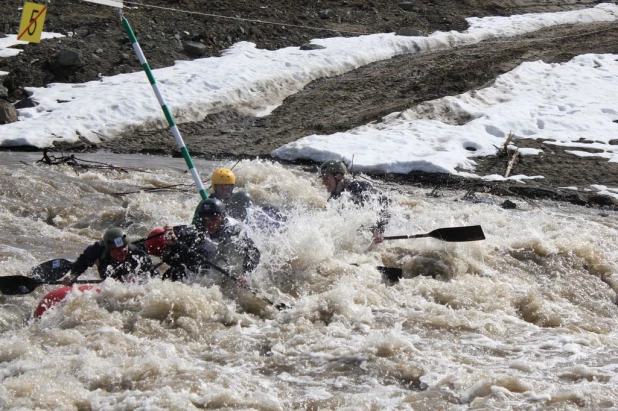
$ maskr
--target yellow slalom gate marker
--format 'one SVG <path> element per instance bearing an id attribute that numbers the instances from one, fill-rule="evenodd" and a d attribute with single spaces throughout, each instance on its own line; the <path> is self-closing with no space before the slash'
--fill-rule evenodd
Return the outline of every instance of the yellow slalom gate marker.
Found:
<path id="1" fill-rule="evenodd" d="M 19 30 L 17 40 L 39 43 L 40 41 L 45 17 L 47 9 L 47 5 L 26 2 L 24 6 Z"/>

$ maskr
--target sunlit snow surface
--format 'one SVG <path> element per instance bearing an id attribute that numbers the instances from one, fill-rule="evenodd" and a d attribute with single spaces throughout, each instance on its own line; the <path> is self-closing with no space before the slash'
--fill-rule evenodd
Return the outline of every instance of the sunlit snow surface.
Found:
<path id="1" fill-rule="evenodd" d="M 274 154 L 282 158 L 322 158 L 354 155 L 362 170 L 406 172 L 412 169 L 453 172 L 455 166 L 471 170 L 471 153 L 466 147 L 477 148 L 476 155 L 489 153 L 494 144 L 500 144 L 509 131 L 524 136 L 559 140 L 566 143 L 587 135 L 601 135 L 600 141 L 606 141 L 613 113 L 607 97 L 615 94 L 615 63 L 612 56 L 586 56 L 562 65 L 545 65 L 541 63 L 526 63 L 516 70 L 501 77 L 494 87 L 480 91 L 477 97 L 466 95 L 429 103 L 379 125 L 370 125 L 332 137 L 310 136 L 295 144 L 278 149 Z M 177 62 L 174 66 L 153 71 L 167 103 L 171 107 L 178 122 L 201 120 L 210 113 L 234 109 L 264 114 L 265 107 L 274 108 L 286 97 L 300 90 L 311 81 L 322 77 L 338 75 L 364 65 L 400 54 L 436 50 L 474 43 L 491 38 L 513 36 L 560 24 L 577 24 L 616 20 L 618 7 L 612 4 L 601 4 L 594 8 L 568 12 L 468 19 L 471 26 L 466 32 L 436 32 L 427 37 L 396 36 L 392 33 L 348 38 L 317 39 L 312 42 L 327 47 L 321 50 L 303 51 L 294 46 L 274 51 L 256 49 L 253 43 L 243 42 L 235 44 L 220 57 Z M 144 73 L 134 73 L 109 77 L 83 84 L 52 84 L 45 88 L 31 88 L 32 97 L 40 105 L 19 111 L 19 122 L 0 127 L 0 146 L 29 145 L 48 148 L 56 140 L 71 142 L 83 136 L 96 143 L 102 138 L 112 139 L 124 131 L 165 125 L 165 120 Z M 460 127 L 451 126 L 445 108 L 454 109 L 454 115 L 471 114 L 475 121 Z M 587 126 L 576 127 L 579 121 Z"/>
<path id="2" fill-rule="evenodd" d="M 472 171 L 475 163 L 473 156 L 483 156 L 495 153 L 497 147 L 503 146 L 510 132 L 517 138 L 534 138 L 558 145 L 572 147 L 571 154 L 587 156 L 592 154 L 577 149 L 581 147 L 603 150 L 599 155 L 613 162 L 618 161 L 618 154 L 609 142 L 616 139 L 618 131 L 618 109 L 613 102 L 618 89 L 618 55 L 589 55 L 577 57 L 564 64 L 548 64 L 541 62 L 524 63 L 517 68 L 497 78 L 492 85 L 483 89 L 424 103 L 406 111 L 388 116 L 382 122 L 331 135 L 312 135 L 288 144 L 274 151 L 275 156 L 288 160 L 301 158 L 323 161 L 334 158 L 354 158 L 355 170 L 404 173 L 416 170 L 457 174 L 456 167 Z M 539 150 L 521 150 L 522 155 L 537 155 Z M 580 143 L 584 139 L 591 143 Z"/>
<path id="3" fill-rule="evenodd" d="M 0 38 L 0 57 L 4 58 L 8 57 L 12 57 L 18 55 L 21 51 L 20 49 L 10 48 L 16 45 L 24 45 L 29 44 L 27 41 L 17 40 L 17 35 L 13 34 L 11 35 L 7 35 L 4 37 Z M 64 37 L 64 35 L 57 33 L 41 32 L 41 40 Z"/>

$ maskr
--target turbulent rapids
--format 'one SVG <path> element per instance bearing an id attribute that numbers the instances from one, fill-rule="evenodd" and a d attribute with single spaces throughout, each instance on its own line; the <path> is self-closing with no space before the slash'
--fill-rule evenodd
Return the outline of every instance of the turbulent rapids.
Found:
<path id="1" fill-rule="evenodd" d="M 443 191 L 439 198 L 424 189 L 373 183 L 391 197 L 391 219 L 385 235 L 425 234 L 437 228 L 482 225 L 485 241 L 450 243 L 431 238 L 405 239 L 371 245 L 371 234 L 364 229 L 377 219 L 375 204 L 342 208 L 341 202 L 326 202 L 327 196 L 314 172 L 258 160 L 240 162 L 235 168 L 238 186 L 249 192 L 258 203 L 274 204 L 286 212 L 287 222 L 274 232 L 251 232 L 262 258 L 250 281 L 252 288 L 272 300 L 292 307 L 282 312 L 268 305 L 254 306 L 255 294 L 237 295 L 198 276 L 184 283 L 153 280 L 141 285 L 105 280 L 96 291 L 75 289 L 58 305 L 37 319 L 32 315 L 42 297 L 59 286 L 41 286 L 28 295 L 0 296 L 0 409 L 129 409 L 139 407 L 151 409 L 233 408 L 248 409 L 432 409 L 572 407 L 607 408 L 618 406 L 618 308 L 615 301 L 618 288 L 617 213 L 555 203 L 511 198 L 518 208 L 502 209 L 502 199 L 486 196 L 469 202 L 461 191 Z M 34 265 L 55 258 L 73 259 L 109 226 L 120 225 L 135 239 L 146 236 L 153 227 L 190 223 L 199 196 L 195 192 L 172 190 L 149 191 L 143 188 L 191 184 L 178 159 L 133 156 L 117 157 L 112 162 L 141 168 L 126 174 L 99 170 L 76 173 L 71 167 L 34 165 L 34 155 L 24 164 L 1 152 L 0 181 L 0 267 L 2 276 L 27 274 Z M 384 282 L 378 266 L 402 268 L 403 277 L 396 285 Z M 222 164 L 195 162 L 203 176 Z M 93 269 L 84 277 L 97 279 Z"/>

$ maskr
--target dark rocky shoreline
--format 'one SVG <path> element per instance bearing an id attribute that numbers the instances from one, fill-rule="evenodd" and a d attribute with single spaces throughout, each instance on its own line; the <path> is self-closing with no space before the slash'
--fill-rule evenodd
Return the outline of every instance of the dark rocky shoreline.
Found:
<path id="1" fill-rule="evenodd" d="M 502 41 L 498 40 L 438 52 L 400 56 L 366 66 L 337 77 L 321 79 L 306 86 L 304 90 L 288 98 L 268 116 L 261 118 L 248 117 L 236 112 L 223 112 L 209 115 L 203 121 L 179 124 L 191 156 L 211 159 L 268 157 L 275 148 L 310 134 L 327 134 L 351 129 L 426 101 L 479 88 L 525 61 L 565 62 L 577 55 L 588 53 L 618 53 L 618 28 L 613 22 L 586 25 L 561 26 Z M 467 28 L 465 17 L 563 11 L 595 6 L 597 1 L 556 1 L 552 2 L 514 1 L 437 0 L 412 2 L 376 0 L 314 1 L 306 2 L 264 1 L 257 6 L 244 1 L 152 0 L 147 5 L 125 10 L 152 68 L 167 67 L 176 61 L 217 55 L 237 41 L 253 41 L 259 48 L 274 49 L 289 46 L 300 46 L 313 38 L 396 31 L 405 28 L 425 35 L 438 30 L 463 30 Z M 10 72 L 3 80 L 10 103 L 27 104 L 25 87 L 41 87 L 51 82 L 85 82 L 105 76 L 141 70 L 114 9 L 87 3 L 67 1 L 50 4 L 45 30 L 72 36 L 18 47 L 24 50 L 17 56 L 0 60 L 0 70 Z M 407 175 L 374 176 L 388 182 L 528 198 L 542 198 L 616 210 L 618 203 L 614 198 L 586 191 L 593 184 L 618 187 L 618 165 L 599 157 L 576 157 L 550 142 L 520 139 L 513 142 L 519 147 L 541 148 L 544 155 L 524 157 L 513 167 L 511 174 L 544 175 L 544 179 L 521 183 L 488 181 L 448 175 L 414 172 Z M 129 132 L 97 145 L 86 142 L 70 145 L 57 144 L 56 150 L 64 152 L 103 150 L 118 153 L 147 153 L 159 155 L 180 155 L 167 129 Z M 509 159 L 497 155 L 477 159 L 476 175 L 504 174 Z M 4 14 L 0 15 L 0 30 L 11 34 L 17 30 L 20 2 L 11 1 Z M 68 68 L 56 65 L 59 54 L 67 50 L 75 51 L 81 59 L 81 65 Z M 200 45 L 199 53 L 186 48 L 187 42 Z M 193 14 L 173 12 L 158 7 L 189 11 Z M 242 18 L 246 20 L 215 18 L 211 15 Z M 269 21 L 278 24 L 262 24 L 254 20 Z M 29 147 L 9 149 L 31 151 Z M 564 187 L 578 187 L 578 192 Z"/>

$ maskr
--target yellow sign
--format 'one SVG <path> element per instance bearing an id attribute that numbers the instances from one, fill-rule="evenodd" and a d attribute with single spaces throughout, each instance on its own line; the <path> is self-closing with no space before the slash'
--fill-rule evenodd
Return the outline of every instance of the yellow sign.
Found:
<path id="1" fill-rule="evenodd" d="M 20 25 L 18 33 L 17 40 L 39 43 L 40 41 L 45 17 L 47 9 L 47 5 L 26 2 L 24 6 Z"/>

